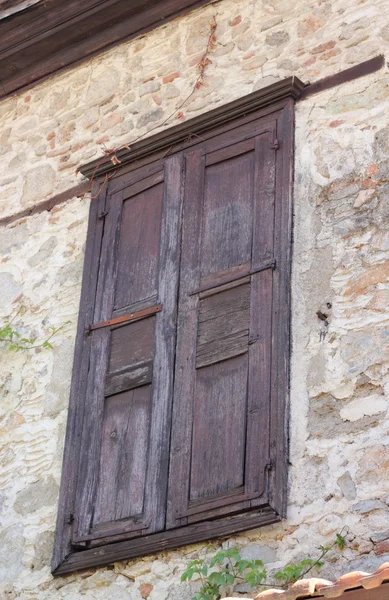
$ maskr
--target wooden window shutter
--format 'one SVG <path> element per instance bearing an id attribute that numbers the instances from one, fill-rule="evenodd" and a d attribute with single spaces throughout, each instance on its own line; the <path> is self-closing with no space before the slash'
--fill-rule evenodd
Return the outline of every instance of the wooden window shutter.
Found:
<path id="1" fill-rule="evenodd" d="M 72 542 L 77 545 L 87 542 L 92 544 L 149 534 L 164 529 L 168 452 L 173 375 L 176 303 L 179 267 L 179 228 L 181 197 L 181 156 L 175 156 L 154 168 L 142 169 L 131 176 L 120 189 L 108 194 L 93 322 L 89 334 L 91 349 L 75 500 Z"/>
<path id="2" fill-rule="evenodd" d="M 173 528 L 240 512 L 269 503 L 269 472 L 271 468 L 270 435 L 270 411 L 274 304 L 273 281 L 277 266 L 275 245 L 276 143 L 276 122 L 251 124 L 251 132 L 213 141 L 188 153 L 186 171 L 183 241 L 180 288 L 177 358 L 172 435 L 168 516 L 168 527 Z"/>
<path id="3" fill-rule="evenodd" d="M 290 262 L 292 209 L 293 103 L 304 85 L 293 77 L 214 111 L 156 135 L 118 153 L 119 170 L 109 161 L 89 164 L 82 172 L 98 179 L 94 185 L 89 224 L 53 562 L 53 572 L 58 575 L 231 534 L 279 521 L 286 513 L 287 481 L 287 413 L 289 358 Z"/>

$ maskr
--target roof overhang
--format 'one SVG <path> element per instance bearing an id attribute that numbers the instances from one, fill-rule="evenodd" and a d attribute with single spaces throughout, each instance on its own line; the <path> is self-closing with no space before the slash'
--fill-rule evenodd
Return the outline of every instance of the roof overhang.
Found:
<path id="1" fill-rule="evenodd" d="M 107 49 L 120 42 L 130 39 L 143 33 L 195 8 L 210 2 L 209 0 L 112 0 L 49 0 L 0 0 L 0 98 L 7 96 L 45 78 L 58 71 L 75 64 Z"/>

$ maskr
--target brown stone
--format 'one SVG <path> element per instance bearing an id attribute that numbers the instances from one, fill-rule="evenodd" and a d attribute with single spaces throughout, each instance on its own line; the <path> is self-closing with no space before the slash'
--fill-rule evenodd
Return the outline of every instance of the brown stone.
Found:
<path id="1" fill-rule="evenodd" d="M 140 585 L 139 590 L 141 594 L 142 598 L 146 599 L 147 598 L 148 598 L 151 593 L 153 589 L 153 586 L 150 584 L 144 583 Z"/>
<path id="2" fill-rule="evenodd" d="M 311 50 L 311 54 L 318 54 L 327 50 L 329 50 L 333 48 L 336 44 L 336 42 L 332 40 L 332 41 L 327 42 L 319 45 L 314 48 Z"/>
<path id="3" fill-rule="evenodd" d="M 298 37 L 305 37 L 312 34 L 321 27 L 322 23 L 318 19 L 311 15 L 305 19 L 299 22 L 297 26 L 297 33 Z"/>
<path id="4" fill-rule="evenodd" d="M 178 72 L 174 72 L 169 75 L 163 77 L 162 82 L 164 84 L 170 83 L 174 81 L 176 78 L 180 77 L 180 74 Z"/>
<path id="5" fill-rule="evenodd" d="M 389 261 L 384 262 L 384 263 L 370 267 L 362 274 L 352 279 L 345 291 L 345 295 L 365 292 L 366 288 L 377 285 L 379 283 L 383 283 L 389 280 Z"/>
<path id="6" fill-rule="evenodd" d="M 375 546 L 375 552 L 377 555 L 381 555 L 386 553 L 389 552 L 389 540 L 388 540 L 377 543 Z"/>
<path id="7" fill-rule="evenodd" d="M 342 120 L 333 120 L 335 121 L 330 122 L 329 126 L 332 128 L 338 127 L 340 125 L 344 123 L 344 121 Z"/>
<path id="8" fill-rule="evenodd" d="M 389 448 L 384 445 L 375 445 L 365 451 L 365 453 L 362 457 L 359 464 L 359 469 L 357 473 L 357 477 L 359 481 L 363 481 L 365 483 L 375 483 L 380 480 L 384 481 L 387 480 L 389 469 Z"/>
<path id="9" fill-rule="evenodd" d="M 242 22 L 242 17 L 239 15 L 238 15 L 230 22 L 230 26 L 233 27 L 237 25 Z"/>

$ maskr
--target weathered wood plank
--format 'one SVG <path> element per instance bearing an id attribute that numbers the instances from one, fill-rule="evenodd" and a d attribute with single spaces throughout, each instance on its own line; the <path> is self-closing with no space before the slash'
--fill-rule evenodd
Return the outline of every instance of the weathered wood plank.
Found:
<path id="1" fill-rule="evenodd" d="M 280 148 L 276 153 L 276 173 L 275 214 L 274 255 L 277 262 L 277 268 L 273 275 L 273 320 L 272 345 L 274 349 L 275 358 L 273 364 L 271 384 L 270 454 L 271 460 L 274 467 L 271 472 L 269 492 L 271 505 L 281 516 L 285 516 L 287 503 L 288 457 L 289 390 L 290 334 L 290 289 L 291 267 L 292 211 L 293 156 L 294 138 L 294 111 L 293 102 L 289 102 L 280 117 L 277 124 L 277 135 L 280 141 Z"/>
<path id="2" fill-rule="evenodd" d="M 190 491 L 189 500 L 202 499 L 207 502 L 215 495 L 241 487 L 244 483 L 245 432 L 246 422 L 246 407 L 248 363 L 247 356 L 240 356 L 199 370 L 196 379 L 196 388 L 194 396 L 194 413 L 193 417 Z"/>
<path id="3" fill-rule="evenodd" d="M 82 423 L 81 444 L 78 471 L 78 479 L 75 502 L 75 519 L 73 531 L 73 538 L 75 542 L 82 540 L 84 535 L 88 535 L 92 524 L 98 479 L 98 469 L 101 446 L 101 438 L 104 410 L 104 395 L 105 379 L 109 357 L 110 329 L 95 330 L 92 337 L 93 345 L 90 355 L 88 378 L 84 402 L 84 417 Z M 116 257 L 117 252 L 122 204 L 121 194 L 110 198 L 109 212 L 105 222 L 100 264 L 93 321 L 101 321 L 108 320 L 112 313 L 117 265 Z"/>
<path id="4" fill-rule="evenodd" d="M 248 351 L 250 310 L 250 284 L 246 283 L 200 300 L 197 342 L 196 368 L 203 367 L 238 355 Z"/>
<path id="5" fill-rule="evenodd" d="M 186 510 L 189 494 L 189 475 L 191 452 L 191 428 L 193 417 L 193 408 L 192 401 L 195 382 L 194 378 L 196 355 L 197 317 L 198 296 L 189 296 L 189 292 L 198 287 L 200 279 L 200 257 L 201 221 L 204 181 L 204 158 L 198 151 L 186 156 L 185 187 L 183 213 L 182 254 L 178 313 L 177 342 L 171 444 L 166 528 L 170 529 L 181 525 L 176 512 Z"/>
<path id="6" fill-rule="evenodd" d="M 253 174 L 252 164 L 254 153 L 252 152 L 207 167 L 205 171 L 203 227 L 201 262 L 201 271 L 202 277 L 242 264 L 249 260 L 251 256 L 252 232 L 251 202 L 252 196 Z"/>
<path id="7" fill-rule="evenodd" d="M 101 565 L 109 564 L 114 562 L 133 558 L 168 549 L 182 546 L 227 535 L 233 535 L 241 531 L 271 524 L 280 521 L 280 517 L 268 506 L 252 512 L 216 520 L 212 520 L 169 531 L 158 533 L 134 540 L 123 541 L 92 549 L 74 553 L 66 558 L 55 571 L 55 575 L 61 575 L 75 571 Z"/>
<path id="8" fill-rule="evenodd" d="M 158 263 L 161 235 L 161 226 L 164 184 L 160 183 L 152 187 L 146 189 L 124 202 L 123 209 L 120 240 L 118 256 L 119 270 L 116 284 L 115 309 L 119 309 L 124 306 L 149 297 L 157 293 Z"/>
<path id="9" fill-rule="evenodd" d="M 249 374 L 246 469 L 246 489 L 248 493 L 257 492 L 260 497 L 265 491 L 267 483 L 267 469 L 270 462 L 269 452 L 270 406 L 270 386 L 273 354 L 272 349 L 272 290 L 273 270 L 266 270 L 252 276 L 251 281 L 250 345 L 249 356 Z M 275 155 L 277 151 L 270 147 L 275 135 L 275 130 L 256 138 L 255 184 L 254 188 L 253 221 L 254 226 L 252 260 L 253 268 L 273 259 L 274 255 L 274 215 L 275 193 Z"/>
<path id="10" fill-rule="evenodd" d="M 160 251 L 159 257 L 158 294 L 164 309 L 157 317 L 155 335 L 155 353 L 153 378 L 152 418 L 151 422 L 146 487 L 148 492 L 145 498 L 145 517 L 148 521 L 150 531 L 162 530 L 165 526 L 170 444 L 171 419 L 173 392 L 177 310 L 180 255 L 179 235 L 181 228 L 183 165 L 183 155 L 177 155 L 166 159 Z"/>
<path id="11" fill-rule="evenodd" d="M 54 547 L 52 562 L 52 570 L 56 569 L 71 552 L 71 536 L 74 495 L 76 484 L 81 427 L 84 407 L 84 403 L 79 400 L 85 397 L 91 344 L 89 336 L 85 336 L 86 327 L 93 319 L 98 273 L 98 269 L 103 230 L 103 221 L 97 217 L 104 209 L 106 197 L 106 189 L 90 204 L 87 239 L 85 252 L 84 265 L 75 351 L 73 363 L 73 373 L 71 386 L 61 480 Z M 92 189 L 93 195 L 97 194 L 100 184 L 97 180 Z"/>
<path id="12" fill-rule="evenodd" d="M 99 480 L 94 508 L 93 526 L 143 514 L 147 461 L 151 415 L 151 386 L 147 385 L 115 396 L 106 400 L 103 421 L 99 473 Z M 116 525 L 117 530 L 121 533 L 122 525 L 119 521 Z"/>

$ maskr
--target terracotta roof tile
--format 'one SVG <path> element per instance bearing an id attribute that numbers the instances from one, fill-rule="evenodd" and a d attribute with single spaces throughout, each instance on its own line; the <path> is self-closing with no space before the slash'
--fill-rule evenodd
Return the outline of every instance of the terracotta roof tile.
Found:
<path id="1" fill-rule="evenodd" d="M 339 578 L 335 583 L 327 580 L 314 578 L 299 580 L 287 590 L 280 590 L 275 589 L 263 591 L 255 597 L 255 600 L 297 600 L 301 598 L 337 598 L 343 594 L 343 592 L 359 588 L 371 589 L 379 587 L 383 582 L 389 582 L 389 562 L 386 562 L 377 569 L 373 574 L 357 571 L 348 573 Z M 223 600 L 240 600 L 236 598 L 226 598 Z"/>

